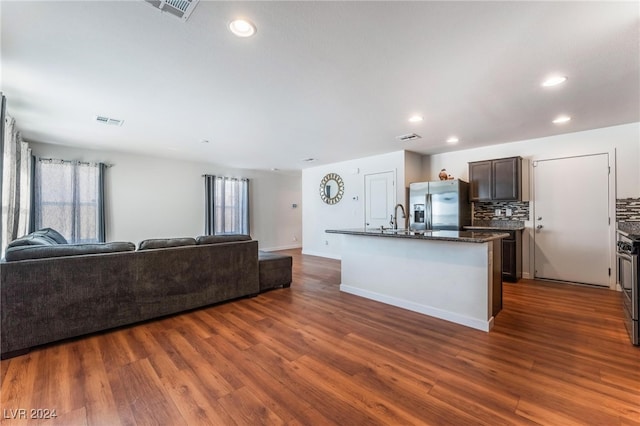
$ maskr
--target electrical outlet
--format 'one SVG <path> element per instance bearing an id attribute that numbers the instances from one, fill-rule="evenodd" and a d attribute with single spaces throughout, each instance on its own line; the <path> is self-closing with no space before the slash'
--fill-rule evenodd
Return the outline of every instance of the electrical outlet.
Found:
<path id="1" fill-rule="evenodd" d="M 508 208 L 506 210 L 506 216 L 512 216 L 513 212 L 512 214 L 512 209 Z"/>
<path id="2" fill-rule="evenodd" d="M 494 214 L 496 216 L 501 216 L 501 210 L 499 209 L 495 209 Z"/>
<path id="3" fill-rule="evenodd" d="M 329 241 L 327 240 L 325 240 L 325 245 L 329 245 Z"/>

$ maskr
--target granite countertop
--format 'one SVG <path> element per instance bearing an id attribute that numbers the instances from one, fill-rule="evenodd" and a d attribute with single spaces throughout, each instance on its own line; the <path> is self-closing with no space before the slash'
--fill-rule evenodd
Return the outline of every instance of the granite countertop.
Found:
<path id="1" fill-rule="evenodd" d="M 473 226 L 465 226 L 464 229 L 473 230 L 500 230 L 517 231 L 521 231 L 525 229 L 524 222 L 522 221 L 493 220 L 489 221 L 474 221 Z"/>
<path id="2" fill-rule="evenodd" d="M 461 242 L 482 243 L 510 237 L 508 233 L 493 233 L 465 231 L 449 231 L 445 230 L 423 231 L 401 230 L 386 229 L 382 230 L 379 228 L 354 228 L 348 229 L 325 230 L 326 233 L 380 237 L 399 238 L 404 238 L 422 240 L 432 240 L 456 242 Z"/>

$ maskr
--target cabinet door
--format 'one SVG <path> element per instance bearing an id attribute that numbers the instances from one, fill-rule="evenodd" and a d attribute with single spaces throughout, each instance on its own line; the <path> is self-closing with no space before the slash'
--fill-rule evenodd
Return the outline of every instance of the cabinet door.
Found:
<path id="1" fill-rule="evenodd" d="M 492 199 L 492 161 L 483 161 L 481 162 L 477 162 L 469 163 L 469 169 L 470 191 L 469 195 L 470 201 L 487 201 Z"/>
<path id="2" fill-rule="evenodd" d="M 495 200 L 518 200 L 520 195 L 520 175 L 519 171 L 521 158 L 517 157 L 509 158 L 493 160 L 493 191 L 492 198 Z"/>
<path id="3" fill-rule="evenodd" d="M 516 260 L 516 241 L 512 240 L 502 239 L 502 271 L 504 279 L 510 281 L 517 281 Z"/>

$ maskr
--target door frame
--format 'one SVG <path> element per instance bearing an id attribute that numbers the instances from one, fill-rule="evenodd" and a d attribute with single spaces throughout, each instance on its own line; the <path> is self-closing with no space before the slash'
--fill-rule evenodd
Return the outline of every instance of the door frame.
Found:
<path id="1" fill-rule="evenodd" d="M 616 156 L 617 152 L 615 148 L 608 151 L 588 152 L 572 155 L 563 155 L 535 158 L 530 158 L 530 174 L 531 178 L 529 183 L 531 198 L 530 196 L 529 241 L 529 251 L 528 255 L 529 261 L 529 279 L 535 279 L 535 231 L 534 227 L 535 207 L 535 163 L 539 161 L 557 160 L 598 155 L 607 155 L 609 171 L 608 188 L 609 239 L 610 255 L 609 263 L 611 268 L 608 287 L 613 290 L 622 290 L 616 285 L 617 279 L 617 272 L 615 255 L 616 233 L 616 202 L 617 170 L 616 166 L 617 160 Z"/>
<path id="2" fill-rule="evenodd" d="M 373 175 L 387 173 L 393 173 L 393 184 L 394 188 L 393 195 L 394 193 L 393 202 L 394 207 L 397 203 L 398 189 L 397 168 L 384 170 L 374 171 L 368 173 L 364 173 L 362 179 L 363 196 L 362 223 L 363 228 L 366 228 L 367 206 L 367 194 L 366 177 Z"/>

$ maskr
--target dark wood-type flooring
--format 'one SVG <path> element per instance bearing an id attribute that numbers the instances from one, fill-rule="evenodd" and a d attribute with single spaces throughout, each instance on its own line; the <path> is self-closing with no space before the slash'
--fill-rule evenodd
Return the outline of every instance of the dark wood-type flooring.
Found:
<path id="1" fill-rule="evenodd" d="M 339 292 L 340 262 L 301 254 L 294 250 L 294 279 L 290 289 L 279 289 L 257 296 L 37 349 L 25 355 L 1 362 L 2 424 L 121 425 L 253 425 L 268 424 L 317 425 L 433 424 L 437 425 L 510 424 L 583 425 L 640 425 L 640 348 L 632 347 L 624 330 L 619 293 L 607 290 L 525 280 L 504 286 L 504 306 L 490 334 Z M 17 409 L 55 409 L 58 417 L 53 421 L 11 419 Z"/>

